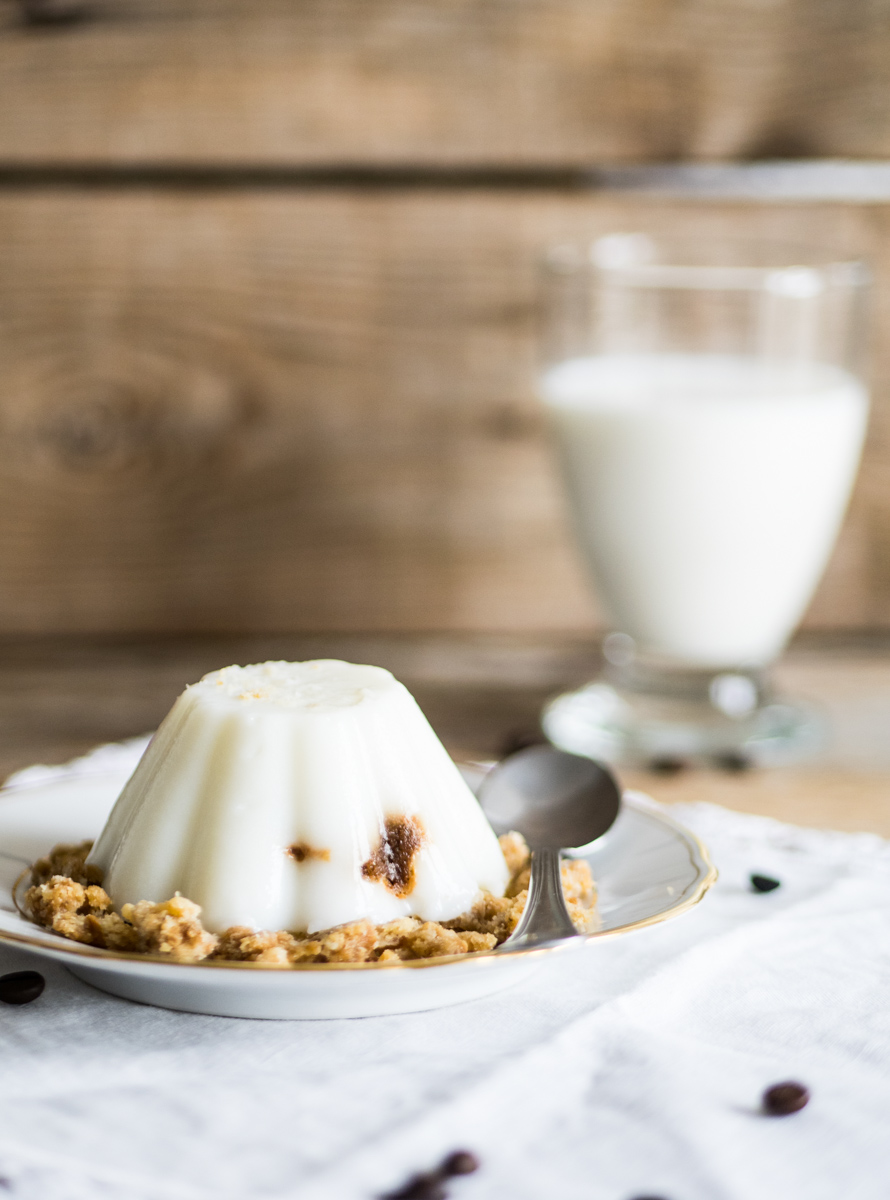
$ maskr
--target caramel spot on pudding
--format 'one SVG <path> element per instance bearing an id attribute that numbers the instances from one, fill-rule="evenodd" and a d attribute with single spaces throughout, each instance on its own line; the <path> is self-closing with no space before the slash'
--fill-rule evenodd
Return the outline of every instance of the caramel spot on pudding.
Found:
<path id="1" fill-rule="evenodd" d="M 417 818 L 401 816 L 386 819 L 380 843 L 373 855 L 362 866 L 362 876 L 372 881 L 380 881 L 398 897 L 404 898 L 414 890 L 416 871 L 416 856 L 425 841 L 423 827 Z"/>
<path id="2" fill-rule="evenodd" d="M 303 842 L 297 842 L 288 847 L 285 852 L 287 856 L 299 863 L 310 860 L 330 861 L 330 851 L 327 849 L 316 849 Z"/>

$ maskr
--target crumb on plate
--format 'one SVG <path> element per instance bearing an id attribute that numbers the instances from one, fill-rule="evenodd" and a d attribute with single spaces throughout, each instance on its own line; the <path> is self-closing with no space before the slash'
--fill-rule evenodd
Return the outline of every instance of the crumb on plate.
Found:
<path id="1" fill-rule="evenodd" d="M 310 935 L 285 931 L 259 931 L 236 925 L 217 936 L 202 928 L 199 905 L 178 894 L 160 904 L 148 900 L 123 905 L 119 915 L 102 886 L 102 871 L 86 861 L 92 842 L 58 846 L 34 864 L 24 902 L 26 913 L 38 924 L 72 940 L 106 949 L 160 955 L 179 962 L 222 961 L 249 962 L 284 968 L 303 963 L 384 963 L 477 953 L 492 949 L 509 937 L 521 917 L 527 898 L 530 852 L 521 834 L 509 833 L 498 839 L 512 877 L 502 898 L 483 892 L 469 911 L 454 919 L 439 923 L 408 915 L 379 925 L 363 919 Z M 596 890 L 588 864 L 582 860 L 565 860 L 560 870 L 569 911 L 579 933 L 597 929 Z"/>

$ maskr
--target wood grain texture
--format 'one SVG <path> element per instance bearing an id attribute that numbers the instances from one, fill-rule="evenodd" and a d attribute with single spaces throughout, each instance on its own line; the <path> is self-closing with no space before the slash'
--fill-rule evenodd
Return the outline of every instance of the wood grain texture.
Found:
<path id="1" fill-rule="evenodd" d="M 24 162 L 316 163 L 320 162 L 557 163 L 835 155 L 873 157 L 890 153 L 890 8 L 879 0 L 484 0 L 69 0 L 0 0 L 0 160 Z"/>
<path id="2" fill-rule="evenodd" d="M 839 548 L 807 621 L 813 627 L 864 627 L 890 624 L 890 499 L 887 495 L 890 265 L 890 206 L 713 205 L 600 196 L 402 193 L 71 193 L 0 194 L 0 630 L 42 632 L 384 630 L 590 630 L 598 619 L 568 536 L 540 412 L 533 397 L 535 261 L 550 241 L 632 227 L 702 237 L 735 234 L 814 241 L 872 255 L 878 272 L 876 403 L 865 467 Z"/>

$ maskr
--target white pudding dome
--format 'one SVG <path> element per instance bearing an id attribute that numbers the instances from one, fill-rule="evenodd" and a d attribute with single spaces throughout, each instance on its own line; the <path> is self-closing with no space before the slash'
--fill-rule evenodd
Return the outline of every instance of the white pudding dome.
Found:
<path id="1" fill-rule="evenodd" d="M 217 670 L 185 690 L 172 707 L 123 790 L 88 860 L 104 870 L 104 886 L 119 912 L 124 903 L 167 900 L 177 891 L 201 906 L 203 926 L 216 934 L 233 925 L 308 933 L 363 918 L 380 924 L 405 914 L 442 922 L 469 910 L 481 889 L 502 896 L 509 872 L 496 839 L 471 792 L 408 690 L 383 668 L 320 660 L 302 663 L 275 662 Z"/>

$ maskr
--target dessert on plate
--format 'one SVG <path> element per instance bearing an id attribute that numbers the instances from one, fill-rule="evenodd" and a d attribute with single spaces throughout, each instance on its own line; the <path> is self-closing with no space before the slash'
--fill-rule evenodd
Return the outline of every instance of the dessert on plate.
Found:
<path id="1" fill-rule="evenodd" d="M 178 961 L 235 960 L 286 966 L 302 962 L 383 962 L 490 950 L 510 934 L 525 907 L 529 852 L 517 833 L 497 840 L 469 788 L 407 689 L 382 668 L 321 659 L 303 663 L 274 662 L 216 670 L 182 692 L 119 797 L 97 842 L 58 847 L 34 865 L 24 904 L 30 918 L 68 938 L 113 950 L 159 954 Z M 577 860 L 563 865 L 565 895 L 580 931 L 595 927 L 595 891 L 587 864 Z"/>

